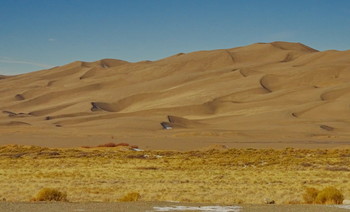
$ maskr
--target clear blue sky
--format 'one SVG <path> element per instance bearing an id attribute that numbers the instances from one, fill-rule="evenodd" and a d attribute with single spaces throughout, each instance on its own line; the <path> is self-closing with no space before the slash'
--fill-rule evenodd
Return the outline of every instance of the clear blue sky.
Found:
<path id="1" fill-rule="evenodd" d="M 68 63 L 76 60 L 93 61 L 105 58 L 115 58 L 129 61 L 154 60 L 169 56 L 181 52 L 186 52 L 224 48 L 230 48 L 258 42 L 284 41 L 301 42 L 314 48 L 321 50 L 333 49 L 344 50 L 350 49 L 350 1 L 346 0 L 173 0 L 14 0 L 0 0 L 0 74 L 15 74 L 33 71 Z"/>

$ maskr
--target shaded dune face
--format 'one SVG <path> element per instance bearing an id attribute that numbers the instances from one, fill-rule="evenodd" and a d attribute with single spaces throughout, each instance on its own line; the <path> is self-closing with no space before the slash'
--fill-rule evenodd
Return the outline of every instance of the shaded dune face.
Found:
<path id="1" fill-rule="evenodd" d="M 145 61 L 134 63 L 119 60 L 107 59 L 91 62 L 75 62 L 55 68 L 9 77 L 0 75 L 0 130 L 5 132 L 16 131 L 28 133 L 35 132 L 45 132 L 51 136 L 62 134 L 70 135 L 74 130 L 75 136 L 96 134 L 106 136 L 118 136 L 131 140 L 137 137 L 147 138 L 151 142 L 152 138 L 163 139 L 193 139 L 199 142 L 199 137 L 223 138 L 237 141 L 284 141 L 288 140 L 309 141 L 342 141 L 349 140 L 350 100 L 350 51 L 327 51 L 321 52 L 299 43 L 275 42 L 271 43 L 259 43 L 237 48 L 189 53 L 182 53 L 156 61 Z M 160 123 L 169 123 L 173 129 L 164 131 Z"/>

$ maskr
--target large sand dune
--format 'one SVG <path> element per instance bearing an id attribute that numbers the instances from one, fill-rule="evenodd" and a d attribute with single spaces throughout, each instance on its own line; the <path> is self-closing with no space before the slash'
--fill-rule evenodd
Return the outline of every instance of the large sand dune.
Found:
<path id="1" fill-rule="evenodd" d="M 275 42 L 271 43 L 261 43 L 230 49 L 194 52 L 186 54 L 182 53 L 156 61 L 145 61 L 134 63 L 119 60 L 107 59 L 94 62 L 75 62 L 55 68 L 10 77 L 0 76 L 0 143 L 37 144 L 51 146 L 68 146 L 93 145 L 110 142 L 126 142 L 139 145 L 143 148 L 172 149 L 194 149 L 213 144 L 224 144 L 231 147 L 328 147 L 346 145 L 350 144 L 350 51 L 318 51 L 299 43 Z M 161 122 L 165 122 L 172 126 L 172 130 L 163 130 Z"/>

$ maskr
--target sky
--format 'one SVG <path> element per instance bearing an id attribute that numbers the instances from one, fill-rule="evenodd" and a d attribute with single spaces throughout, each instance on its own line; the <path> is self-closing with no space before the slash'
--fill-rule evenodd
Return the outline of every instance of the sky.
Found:
<path id="1" fill-rule="evenodd" d="M 259 42 L 283 41 L 300 42 L 311 47 L 322 51 L 331 49 L 346 50 L 350 49 L 350 1 L 346 0 L 173 0 L 0 0 L 0 75 L 11 75 L 29 72 L 66 64 L 77 60 L 86 61 L 94 61 L 106 58 L 120 59 L 135 62 L 145 60 L 157 60 L 177 53 L 238 47 Z"/>

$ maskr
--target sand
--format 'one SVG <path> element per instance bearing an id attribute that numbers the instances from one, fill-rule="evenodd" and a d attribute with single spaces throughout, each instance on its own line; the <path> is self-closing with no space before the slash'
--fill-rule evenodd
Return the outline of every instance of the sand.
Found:
<path id="1" fill-rule="evenodd" d="M 179 54 L 156 61 L 145 61 L 133 63 L 119 60 L 107 59 L 91 62 L 76 62 L 46 70 L 8 77 L 0 76 L 0 144 L 16 143 L 57 147 L 67 147 L 87 145 L 95 145 L 110 142 L 124 142 L 134 144 L 146 149 L 167 149 L 186 150 L 202 148 L 211 145 L 224 145 L 228 147 L 279 148 L 289 147 L 318 148 L 329 148 L 350 145 L 350 97 L 350 51 L 318 51 L 299 43 L 275 42 L 271 43 L 261 43 L 235 48 Z M 160 122 L 169 122 L 168 116 L 174 117 L 171 130 L 163 130 Z"/>
<path id="2" fill-rule="evenodd" d="M 175 211 L 194 211 L 198 212 L 209 211 L 236 212 L 244 211 L 251 212 L 265 212 L 263 211 L 277 212 L 281 211 L 292 212 L 304 211 L 311 212 L 335 212 L 348 211 L 347 209 L 343 209 L 336 206 L 306 205 L 252 205 L 218 206 L 210 206 L 199 204 L 173 203 L 157 202 L 148 202 L 126 203 L 12 203 L 0 202 L 0 210 L 6 212 L 20 212 L 24 211 L 31 212 L 44 212 L 49 211 L 54 212 L 69 211 L 84 212 L 91 211 L 102 212 L 119 211 L 138 212 Z"/>

